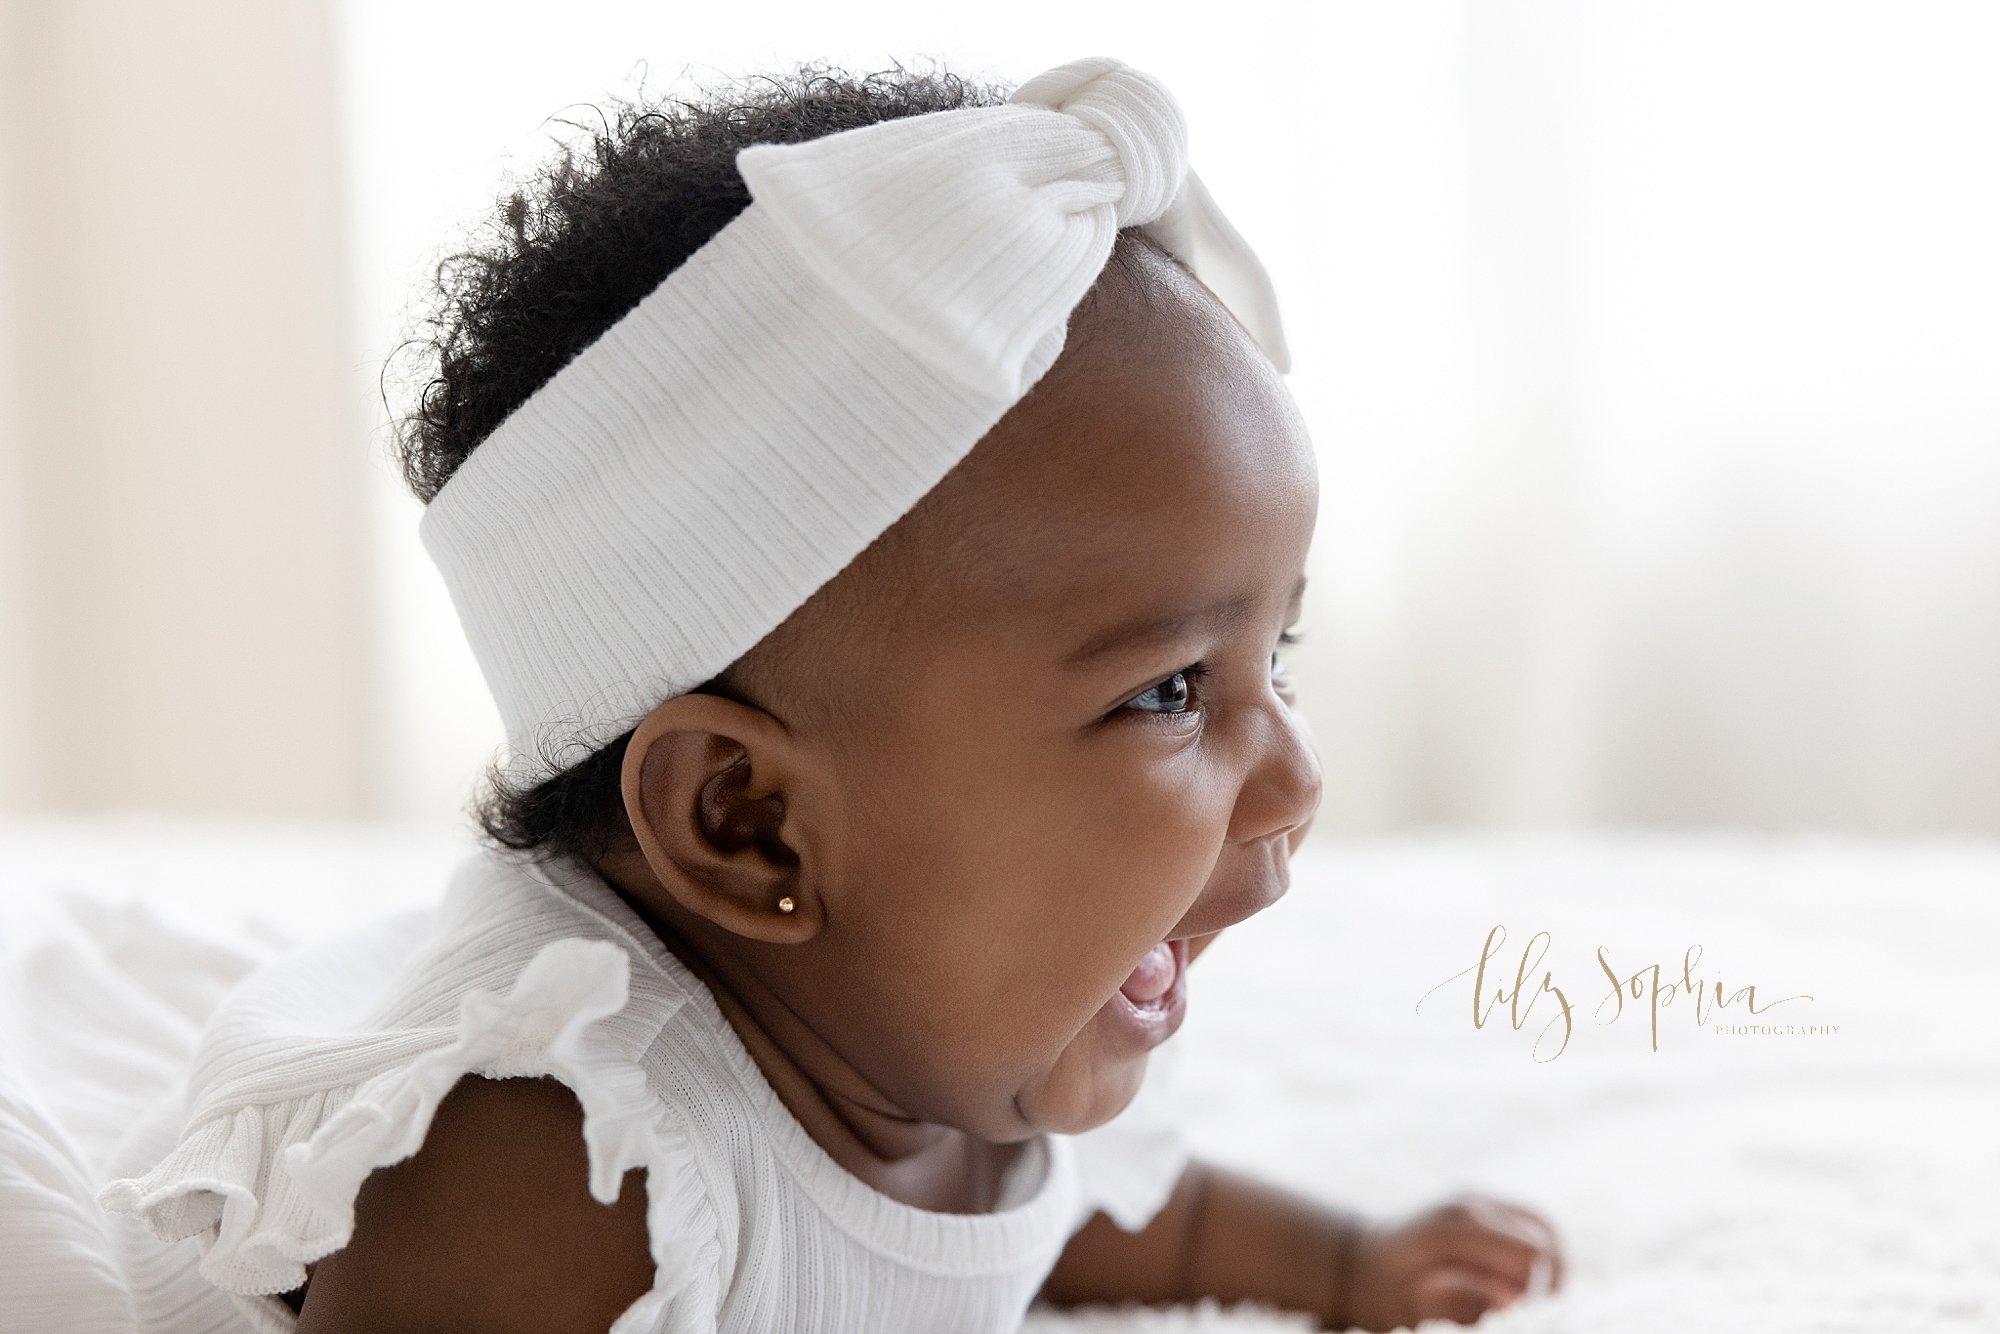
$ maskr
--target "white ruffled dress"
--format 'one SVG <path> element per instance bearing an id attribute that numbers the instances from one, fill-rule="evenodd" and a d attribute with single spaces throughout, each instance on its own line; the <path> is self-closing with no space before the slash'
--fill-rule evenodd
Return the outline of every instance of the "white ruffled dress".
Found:
<path id="1" fill-rule="evenodd" d="M 249 976 L 218 1005 L 202 1037 L 186 1092 L 129 1140 L 100 1202 L 123 1215 L 125 1266 L 136 1330 L 193 1334 L 291 1331 L 297 1318 L 278 1296 L 304 1283 L 304 1267 L 349 1241 L 356 1193 L 367 1174 L 416 1153 L 439 1102 L 461 1076 L 554 1076 L 579 1098 L 594 1196 L 612 1201 L 627 1170 L 646 1168 L 654 1286 L 614 1323 L 613 1334 L 762 1331 L 1013 1331 L 1070 1234 L 1099 1209 L 1134 1230 L 1157 1214 L 1187 1161 L 1182 1139 L 1144 1093 L 1117 1121 L 1082 1136 L 1037 1136 L 1015 1160 L 997 1213 L 947 1214 L 911 1207 L 878 1192 L 834 1162 L 785 1108 L 703 986 L 601 878 L 576 862 L 531 867 L 483 850 L 461 863 L 441 904 L 284 957 Z"/>

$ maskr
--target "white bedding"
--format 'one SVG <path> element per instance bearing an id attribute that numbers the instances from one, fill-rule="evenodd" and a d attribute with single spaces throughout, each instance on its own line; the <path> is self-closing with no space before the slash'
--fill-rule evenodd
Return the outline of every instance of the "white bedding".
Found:
<path id="1" fill-rule="evenodd" d="M 1296 861 L 1291 895 L 1217 944 L 1196 966 L 1175 1067 L 1192 1137 L 1205 1152 L 1370 1211 L 1400 1212 L 1467 1186 L 1510 1195 L 1543 1209 L 1564 1233 L 1572 1269 L 1564 1290 L 1486 1319 L 1487 1331 L 2000 1331 L 2000 969 L 2000 846 L 1977 842 L 1877 843 L 1708 836 L 1513 839 L 1454 837 L 1315 843 Z M 218 987 L 279 944 L 434 896 L 462 845 L 453 839 L 375 829 L 199 826 L 140 821 L 0 824 L 0 1109 L 14 1109 L 15 1151 L 0 1166 L 0 1243 L 33 1211 L 80 1238 L 59 1278 L 75 1290 L 59 1316 L 8 1306 L 31 1248 L 0 1244 L 0 1329 L 117 1329 L 117 1263 L 88 1253 L 89 1211 L 76 1205 L 132 1098 L 164 1078 Z M 1663 1007 L 1657 1052 L 1641 1008 L 1600 1024 L 1587 1012 L 1609 988 L 1592 953 L 1601 944 L 1622 975 L 1655 961 L 1671 972 L 1698 942 L 1701 977 L 1758 988 L 1758 1004 L 1810 992 L 1749 1020 L 1739 999 L 1724 1019 L 1837 1032 L 1723 1035 L 1697 1025 L 1684 996 Z M 1468 977 L 1421 996 L 1475 959 L 1495 923 L 1510 933 L 1496 980 L 1511 982 L 1523 941 L 1540 929 L 1554 936 L 1543 962 L 1578 1010 L 1566 1049 L 1538 1063 L 1528 1044 L 1554 1005 L 1545 995 L 1520 1033 L 1500 1010 L 1475 1030 Z M 1303 1328 L 1302 1321 L 1212 1307 L 1165 1313 L 1035 1314 L 1036 1331 Z M 143 1013 L 143 1022 L 92 1022 L 110 1013 Z M 33 1278 L 46 1290 L 54 1271 L 44 1255 Z M 48 1142 L 28 1152 L 23 1125 Z"/>

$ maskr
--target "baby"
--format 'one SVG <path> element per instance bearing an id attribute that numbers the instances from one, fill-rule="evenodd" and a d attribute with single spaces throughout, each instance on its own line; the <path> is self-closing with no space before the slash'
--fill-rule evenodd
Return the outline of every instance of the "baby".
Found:
<path id="1" fill-rule="evenodd" d="M 1478 1318 L 1560 1270 L 1555 1235 L 1534 1212 L 1470 1194 L 1402 1221 L 1372 1221 L 1200 1160 L 1135 1105 L 1151 1054 L 1182 1023 L 1189 965 L 1220 932 L 1276 901 L 1320 799 L 1320 768 L 1280 650 L 1294 640 L 1319 497 L 1312 445 L 1283 379 L 1285 351 L 1261 268 L 1187 168 L 1180 113 L 1158 81 L 1111 60 L 1055 68 L 1008 95 L 938 73 L 850 77 L 817 66 L 690 103 L 620 104 L 581 158 L 566 156 L 506 206 L 498 240 L 443 267 L 433 373 L 402 436 L 404 471 L 510 735 L 478 808 L 491 843 L 459 870 L 442 906 L 271 965 L 213 1019 L 174 1151 L 103 1198 L 203 1253 L 182 1309 L 224 1292 L 250 1328 L 320 1331 L 1008 1331 L 1031 1304 L 1253 1298 L 1346 1330 Z"/>

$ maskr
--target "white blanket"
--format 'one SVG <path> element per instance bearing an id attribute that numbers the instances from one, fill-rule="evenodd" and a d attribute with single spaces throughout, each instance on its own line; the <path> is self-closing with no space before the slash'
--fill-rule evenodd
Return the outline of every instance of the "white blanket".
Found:
<path id="1" fill-rule="evenodd" d="M 1568 839 L 1416 838 L 1355 843 L 1321 840 L 1299 856 L 1289 897 L 1224 938 L 1196 966 L 1174 1068 L 1191 1135 L 1204 1152 L 1342 1202 L 1394 1214 L 1471 1186 L 1541 1208 L 1563 1232 L 1571 1270 L 1564 1290 L 1487 1318 L 1485 1331 L 1989 1331 L 2000 1329 L 2000 1040 L 1993 1004 L 2000 977 L 2000 847 L 1976 842 L 1880 843 L 1708 836 Z M 276 945 L 435 895 L 459 843 L 391 831 L 84 823 L 0 826 L 0 1138 L 0 1310 L 0 1329 L 118 1330 L 119 1267 L 88 1201 L 132 1102 L 166 1082 L 217 990 Z M 1504 1003 L 1475 1028 L 1470 971 L 1495 924 L 1507 930 L 1485 985 L 1510 987 L 1530 936 L 1551 933 L 1527 992 L 1547 973 L 1572 1005 L 1566 1046 L 1550 991 L 1516 1031 Z M 1307 1329 L 1297 1318 L 1210 1306 L 1166 1312 L 1035 1313 L 1033 1331 Z M 1621 1013 L 1591 1011 L 1610 990 L 1595 950 L 1624 978 L 1655 962 L 1670 982 L 1697 943 L 1696 977 L 1737 999 L 1699 1023 L 1691 997 L 1675 994 L 1659 1009 L 1656 1051 L 1647 977 Z M 65 1305 L 28 1310 L 17 1294 L 61 1288 Z"/>

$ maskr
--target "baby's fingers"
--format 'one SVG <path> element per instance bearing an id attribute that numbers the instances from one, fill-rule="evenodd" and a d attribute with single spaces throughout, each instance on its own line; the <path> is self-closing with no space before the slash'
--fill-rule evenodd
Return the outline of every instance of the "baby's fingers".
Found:
<path id="1" fill-rule="evenodd" d="M 1443 1224 L 1450 1229 L 1456 1253 L 1460 1247 L 1471 1246 L 1471 1256 L 1455 1253 L 1454 1259 L 1474 1258 L 1478 1263 L 1517 1280 L 1535 1296 L 1552 1290 L 1561 1283 L 1563 1269 L 1560 1246 L 1552 1226 L 1539 1215 L 1519 1206 L 1470 1193 L 1454 1201 Z"/>
<path id="2" fill-rule="evenodd" d="M 1510 1298 L 1529 1291 L 1537 1295 L 1548 1290 L 1550 1260 L 1547 1252 L 1539 1245 L 1514 1234 L 1495 1231 L 1482 1224 L 1464 1224 L 1442 1228 L 1433 1243 L 1433 1253 L 1444 1266 L 1480 1272 L 1504 1286 Z"/>
<path id="3" fill-rule="evenodd" d="M 1441 1318 L 1464 1324 L 1472 1323 L 1489 1311 L 1504 1308 L 1518 1297 L 1520 1288 L 1484 1270 L 1448 1265 L 1428 1271 L 1417 1280 L 1412 1295 L 1417 1320 Z"/>

